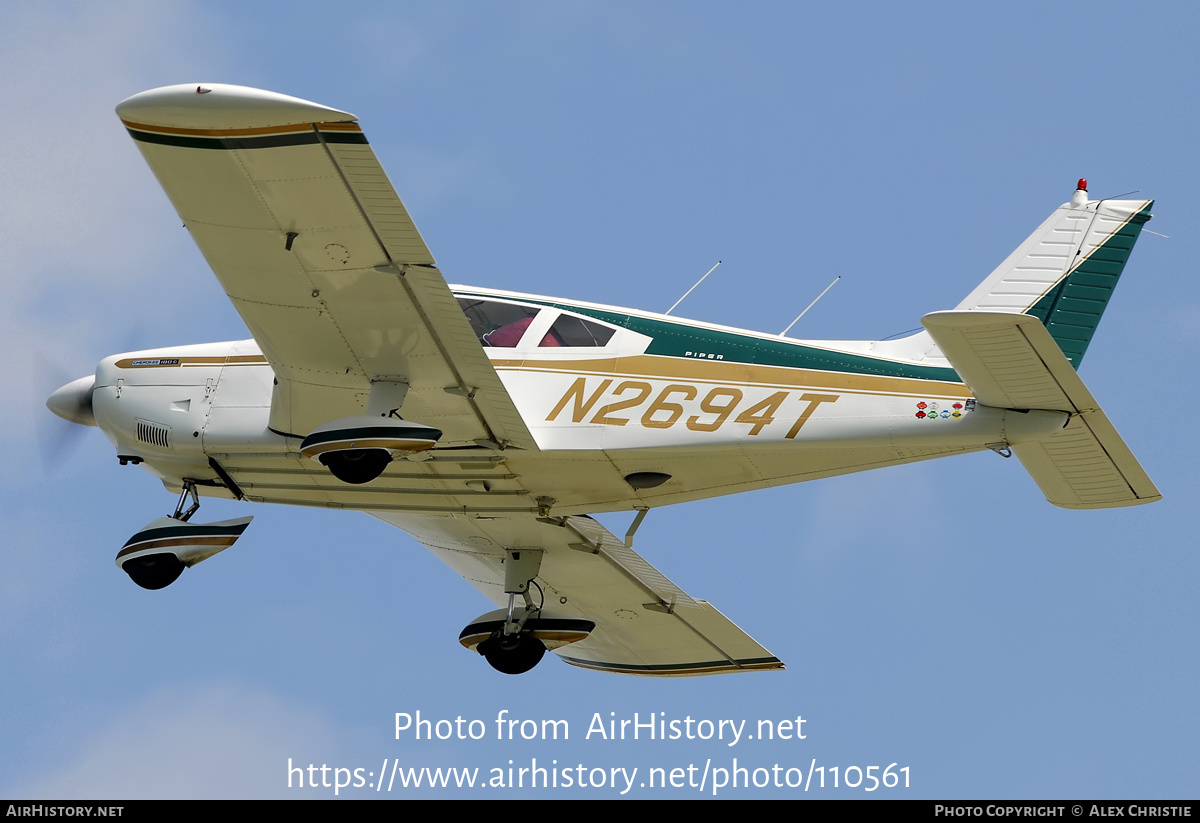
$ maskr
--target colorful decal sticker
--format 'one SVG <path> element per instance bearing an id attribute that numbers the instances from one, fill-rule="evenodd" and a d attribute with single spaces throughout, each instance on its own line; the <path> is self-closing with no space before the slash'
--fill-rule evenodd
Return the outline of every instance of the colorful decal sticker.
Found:
<path id="1" fill-rule="evenodd" d="M 962 418 L 965 412 L 973 411 L 977 402 L 973 399 L 969 399 L 964 402 L 953 402 L 949 408 L 940 409 L 937 401 L 919 401 L 916 405 L 917 410 L 915 414 L 916 418 L 929 420 L 950 419 L 956 420 Z"/>

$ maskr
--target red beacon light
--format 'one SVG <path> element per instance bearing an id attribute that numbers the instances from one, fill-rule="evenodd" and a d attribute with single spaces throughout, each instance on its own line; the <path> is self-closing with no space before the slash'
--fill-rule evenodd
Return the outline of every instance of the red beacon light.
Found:
<path id="1" fill-rule="evenodd" d="M 1076 191 L 1073 193 L 1070 204 L 1072 208 L 1079 208 L 1087 205 L 1088 201 L 1087 186 L 1087 182 L 1086 178 L 1079 178 Z"/>

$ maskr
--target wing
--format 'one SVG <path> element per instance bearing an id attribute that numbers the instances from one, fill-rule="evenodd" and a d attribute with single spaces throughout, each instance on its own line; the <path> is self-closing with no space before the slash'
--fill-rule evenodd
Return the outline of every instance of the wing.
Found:
<path id="1" fill-rule="evenodd" d="M 680 676 L 784 668 L 781 662 L 707 602 L 691 598 L 599 523 L 589 517 L 537 518 L 528 515 L 466 516 L 455 514 L 412 515 L 375 512 L 375 516 L 406 530 L 499 606 L 506 604 L 502 563 L 505 548 L 540 548 L 544 553 L 537 582 L 542 591 L 546 611 L 559 616 L 580 617 L 597 623 L 589 638 L 554 650 L 567 662 L 581 667 L 635 675 Z"/>
<path id="2" fill-rule="evenodd" d="M 352 114 L 283 95 L 235 86 L 207 84 L 165 87 L 135 95 L 116 109 L 277 376 L 269 425 L 278 432 L 303 436 L 330 419 L 362 413 L 371 382 L 381 380 L 409 382 L 404 416 L 442 430 L 444 446 L 484 441 L 529 449 L 537 447 Z"/>

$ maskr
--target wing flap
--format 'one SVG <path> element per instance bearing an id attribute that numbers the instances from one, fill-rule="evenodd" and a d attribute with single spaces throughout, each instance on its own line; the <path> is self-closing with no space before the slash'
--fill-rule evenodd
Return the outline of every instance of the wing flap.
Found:
<path id="1" fill-rule="evenodd" d="M 699 608 L 698 603 L 679 588 L 648 562 L 591 517 L 567 517 L 567 527 L 579 534 L 586 542 L 570 545 L 578 550 L 601 555 L 644 589 L 649 597 L 657 601 L 660 607 L 670 608 L 674 607 Z"/>
<path id="2" fill-rule="evenodd" d="M 1162 499 L 1159 492 L 1039 318 L 1027 315 L 992 312 L 954 312 L 927 314 L 921 321 L 979 402 L 993 407 L 1020 410 L 1038 409 L 1062 411 L 1072 415 L 1064 429 L 1046 438 L 1013 446 L 1017 456 L 1050 502 L 1064 508 L 1085 509 L 1136 505 Z"/>

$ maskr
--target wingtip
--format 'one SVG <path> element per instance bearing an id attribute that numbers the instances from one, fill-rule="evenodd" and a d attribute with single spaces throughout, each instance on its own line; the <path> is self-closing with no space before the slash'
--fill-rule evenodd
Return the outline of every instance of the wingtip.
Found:
<path id="1" fill-rule="evenodd" d="M 136 94 L 121 102 L 115 109 L 123 121 L 172 128 L 223 129 L 256 128 L 318 122 L 342 122 L 358 120 L 353 114 L 288 95 L 242 86 L 212 83 L 192 83 L 160 87 Z"/>

